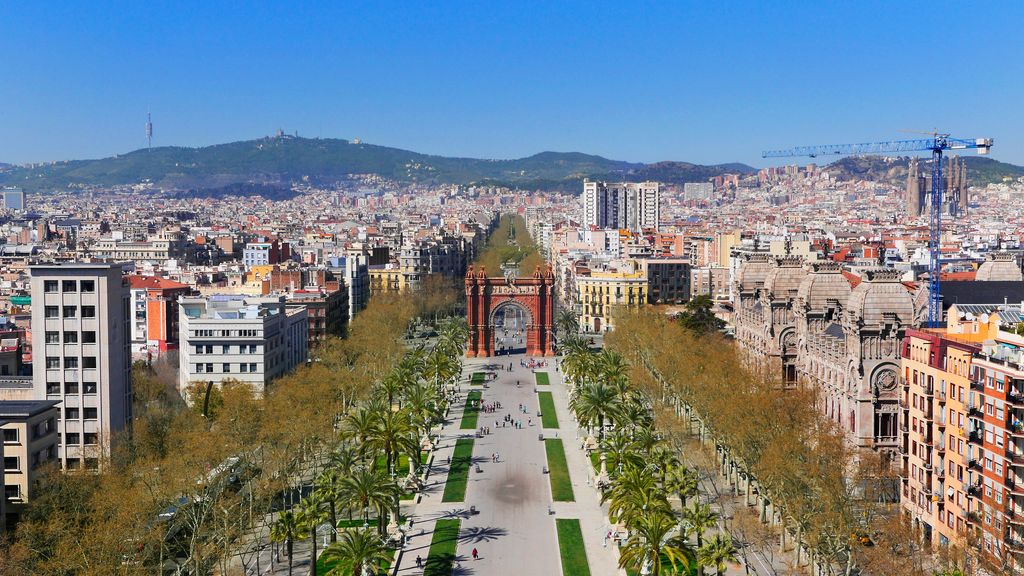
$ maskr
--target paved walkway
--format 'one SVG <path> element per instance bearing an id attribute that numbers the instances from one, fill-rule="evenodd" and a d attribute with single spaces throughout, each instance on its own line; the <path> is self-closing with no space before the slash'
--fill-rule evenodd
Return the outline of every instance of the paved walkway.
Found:
<path id="1" fill-rule="evenodd" d="M 481 471 L 470 470 L 465 503 L 441 503 L 448 458 L 458 437 L 473 437 L 472 431 L 458 430 L 463 406 L 453 408 L 441 437 L 424 497 L 411 513 L 414 523 L 409 541 L 397 569 L 397 574 L 421 574 L 423 570 L 415 567 L 416 555 L 426 560 L 434 523 L 438 518 L 458 517 L 462 520 L 455 575 L 518 576 L 525 574 L 561 575 L 561 565 L 554 518 L 580 518 L 592 576 L 620 575 L 613 547 L 602 547 L 606 524 L 595 489 L 587 487 L 589 465 L 575 438 L 575 428 L 569 415 L 562 379 L 554 372 L 554 359 L 547 359 L 551 385 L 539 387 L 553 392 L 561 429 L 544 431 L 545 436 L 564 438 L 576 502 L 553 503 L 548 476 L 542 472 L 547 463 L 544 445 L 538 438 L 541 428 L 532 370 L 520 366 L 521 355 L 466 360 L 462 391 L 483 388 L 467 384 L 473 371 L 493 370 L 499 376 L 482 390 L 484 404 L 502 403 L 502 408 L 493 413 L 481 413 L 477 425 L 490 428 L 490 434 L 475 439 L 474 461 Z M 523 429 L 502 425 L 506 414 L 523 422 Z M 477 506 L 477 515 L 468 514 L 469 506 Z M 480 558 L 474 561 L 470 554 L 475 547 Z M 492 462 L 491 454 L 499 455 L 499 463 Z M 518 410 L 520 403 L 526 406 L 526 414 Z"/>

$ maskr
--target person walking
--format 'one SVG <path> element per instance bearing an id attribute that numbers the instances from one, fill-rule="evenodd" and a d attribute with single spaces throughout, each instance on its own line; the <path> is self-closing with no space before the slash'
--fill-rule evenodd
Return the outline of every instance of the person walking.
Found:
<path id="1" fill-rule="evenodd" d="M 478 558 L 478 550 L 475 548 L 473 548 L 472 551 L 472 556 L 474 560 L 477 560 Z"/>
<path id="2" fill-rule="evenodd" d="M 422 559 L 420 555 L 417 555 L 416 560 L 415 559 L 417 568 L 422 568 L 423 564 L 423 563 Z"/>

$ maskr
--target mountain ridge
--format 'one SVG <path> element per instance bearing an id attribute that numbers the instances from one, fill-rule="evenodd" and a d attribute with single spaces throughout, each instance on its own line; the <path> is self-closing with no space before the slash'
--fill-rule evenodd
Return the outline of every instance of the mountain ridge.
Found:
<path id="1" fill-rule="evenodd" d="M 92 186 L 111 186 L 150 182 L 159 188 L 172 191 L 217 188 L 241 183 L 280 184 L 307 182 L 323 184 L 341 180 L 353 174 L 373 174 L 407 183 L 478 185 L 490 184 L 524 188 L 579 190 L 582 178 L 603 178 L 634 180 L 655 179 L 671 183 L 702 181 L 727 172 L 754 173 L 755 168 L 737 163 L 707 166 L 683 162 L 662 162 L 651 164 L 614 160 L 586 153 L 545 151 L 519 159 L 485 159 L 441 156 L 341 139 L 314 139 L 281 135 L 194 148 L 173 146 L 137 150 L 105 158 L 89 160 L 75 160 L 11 167 L 0 173 L 0 184 L 19 185 L 29 191 L 63 190 Z"/>

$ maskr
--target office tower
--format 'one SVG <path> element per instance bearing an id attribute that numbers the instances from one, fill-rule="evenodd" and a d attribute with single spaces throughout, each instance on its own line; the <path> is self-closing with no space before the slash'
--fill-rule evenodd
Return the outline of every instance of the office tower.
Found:
<path id="1" fill-rule="evenodd" d="M 614 228 L 638 231 L 645 229 L 657 230 L 660 218 L 660 186 L 657 182 L 621 183 L 596 182 L 585 179 L 582 197 L 583 211 L 583 225 L 601 228 Z"/>
<path id="2" fill-rule="evenodd" d="M 58 423 L 60 461 L 64 469 L 98 468 L 101 455 L 109 453 L 110 444 L 118 432 L 124 430 L 132 415 L 131 399 L 132 395 L 130 354 L 129 289 L 120 264 L 65 263 L 30 266 L 34 352 L 33 388 L 36 399 L 61 400 L 61 417 Z"/>
<path id="3" fill-rule="evenodd" d="M 268 382 L 290 371 L 308 359 L 308 314 L 304 307 L 287 309 L 285 296 L 250 297 L 239 295 L 216 295 L 208 297 L 180 297 L 179 302 L 180 319 L 179 386 L 183 392 L 193 382 L 220 384 L 227 379 L 249 383 L 257 394 L 262 394 Z"/>
<path id="4" fill-rule="evenodd" d="M 24 191 L 18 187 L 3 187 L 3 197 L 4 207 L 9 210 L 16 211 L 24 211 L 25 207 L 25 198 Z"/>

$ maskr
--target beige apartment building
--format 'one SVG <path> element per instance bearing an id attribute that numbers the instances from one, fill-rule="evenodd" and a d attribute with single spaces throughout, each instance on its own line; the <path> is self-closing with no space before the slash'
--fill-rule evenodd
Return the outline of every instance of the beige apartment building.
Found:
<path id="1" fill-rule="evenodd" d="M 57 459 L 58 449 L 57 421 L 59 410 L 56 401 L 40 400 L 19 400 L 15 401 L 0 401 L 0 432 L 2 439 L 0 450 L 3 460 L 3 497 L 0 503 L 0 534 L 7 527 L 11 527 L 30 500 L 37 474 L 44 465 Z"/>
<path id="2" fill-rule="evenodd" d="M 61 263 L 30 266 L 34 360 L 33 381 L 33 398 L 60 401 L 61 412 L 58 424 L 60 460 L 65 469 L 96 468 L 106 453 L 114 436 L 126 427 L 132 416 L 131 358 L 130 289 L 120 264 L 98 263 Z"/>

